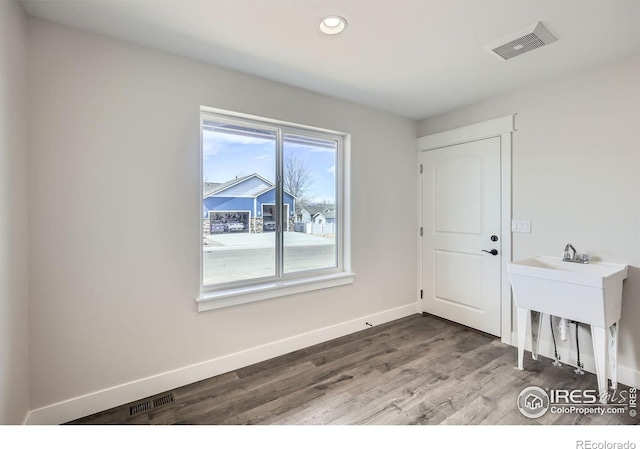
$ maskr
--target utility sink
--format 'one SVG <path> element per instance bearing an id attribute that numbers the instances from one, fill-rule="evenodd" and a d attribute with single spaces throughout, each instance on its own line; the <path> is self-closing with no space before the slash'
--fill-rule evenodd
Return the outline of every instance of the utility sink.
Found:
<path id="1" fill-rule="evenodd" d="M 607 327 L 619 320 L 621 312 L 621 303 L 622 281 L 627 278 L 628 267 L 625 265 L 597 262 L 586 264 L 566 262 L 559 258 L 540 256 L 533 257 L 508 263 L 508 270 L 517 307 L 542 312 L 596 326 Z"/>
<path id="2" fill-rule="evenodd" d="M 568 262 L 558 258 L 539 256 L 529 258 L 508 263 L 508 270 L 517 308 L 518 328 L 518 368 L 524 369 L 523 361 L 526 339 L 531 331 L 532 357 L 537 360 L 544 315 L 550 315 L 590 325 L 594 351 L 595 365 L 601 402 L 606 403 L 609 395 L 607 381 L 611 379 L 613 388 L 617 389 L 617 362 L 618 322 L 621 316 L 621 308 L 623 280 L 627 278 L 628 265 L 593 262 L 588 264 Z M 537 333 L 532 326 L 532 314 L 536 320 Z"/>
<path id="3" fill-rule="evenodd" d="M 604 288 L 626 278 L 628 266 L 624 265 L 596 262 L 592 262 L 588 264 L 574 263 L 566 262 L 559 258 L 539 256 L 533 257 L 509 263 L 509 272 L 513 274 L 517 274 L 581 285 Z"/>

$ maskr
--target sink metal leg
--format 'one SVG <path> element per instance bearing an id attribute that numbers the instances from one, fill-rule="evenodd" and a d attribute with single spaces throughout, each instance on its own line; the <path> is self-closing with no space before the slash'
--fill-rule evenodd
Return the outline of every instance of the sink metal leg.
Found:
<path id="1" fill-rule="evenodd" d="M 532 357 L 534 360 L 538 360 L 539 349 L 541 332 L 542 332 L 542 326 L 544 314 L 540 312 L 531 311 L 531 327 L 532 349 Z"/>
<path id="2" fill-rule="evenodd" d="M 531 326 L 531 313 L 529 309 L 517 308 L 518 336 L 518 370 L 525 370 L 523 365 L 526 337 Z"/>
<path id="3" fill-rule="evenodd" d="M 618 321 L 609 328 L 611 338 L 610 343 L 609 351 L 610 373 L 611 384 L 613 389 L 616 390 L 618 386 L 617 383 L 617 378 L 618 370 L 617 363 L 618 341 Z"/>
<path id="4" fill-rule="evenodd" d="M 601 327 L 591 326 L 592 339 L 594 350 L 596 371 L 598 387 L 601 403 L 606 404 L 608 397 L 607 360 L 608 345 L 607 338 L 607 330 Z"/>

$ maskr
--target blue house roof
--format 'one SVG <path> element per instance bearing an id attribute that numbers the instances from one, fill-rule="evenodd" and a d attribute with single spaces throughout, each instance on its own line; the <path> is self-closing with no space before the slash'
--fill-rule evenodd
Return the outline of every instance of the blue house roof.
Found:
<path id="1" fill-rule="evenodd" d="M 234 197 L 255 198 L 276 187 L 274 184 L 259 175 L 254 173 L 250 175 L 242 177 L 223 183 L 205 183 L 205 188 L 209 187 L 203 194 L 203 199 L 211 197 Z M 286 190 L 284 192 L 294 198 L 296 197 Z"/>

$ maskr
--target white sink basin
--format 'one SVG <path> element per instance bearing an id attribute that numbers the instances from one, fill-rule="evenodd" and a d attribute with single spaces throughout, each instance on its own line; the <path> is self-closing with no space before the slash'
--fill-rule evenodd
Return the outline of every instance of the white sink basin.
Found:
<path id="1" fill-rule="evenodd" d="M 628 267 L 624 265 L 595 262 L 588 264 L 565 262 L 559 258 L 537 256 L 508 263 L 508 270 L 510 274 L 515 274 L 593 287 L 605 288 L 615 283 L 627 278 L 627 273 Z"/>
<path id="2" fill-rule="evenodd" d="M 538 349 L 544 314 L 551 315 L 591 325 L 591 330 L 599 392 L 601 402 L 607 403 L 608 394 L 607 359 L 610 364 L 609 370 L 613 388 L 617 389 L 617 357 L 618 323 L 621 316 L 621 308 L 623 280 L 627 278 L 628 267 L 624 265 L 595 262 L 588 264 L 565 262 L 559 258 L 535 256 L 530 258 L 508 263 L 508 270 L 517 307 L 518 325 L 518 368 L 523 369 L 525 340 L 531 326 L 531 312 L 538 312 L 538 331 L 534 340 L 532 332 L 532 357 L 537 360 Z"/>
<path id="3" fill-rule="evenodd" d="M 628 267 L 624 265 L 596 262 L 585 264 L 563 262 L 561 258 L 537 256 L 508 263 L 507 264 L 516 303 L 518 307 L 541 312 L 601 327 L 607 327 L 620 319 L 621 307 L 622 281 L 627 278 Z"/>

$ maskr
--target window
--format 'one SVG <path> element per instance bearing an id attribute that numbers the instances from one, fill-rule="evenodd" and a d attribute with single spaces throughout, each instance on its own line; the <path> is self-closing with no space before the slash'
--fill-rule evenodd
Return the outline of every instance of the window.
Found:
<path id="1" fill-rule="evenodd" d="M 348 244 L 349 240 L 348 199 L 345 188 L 347 153 L 345 134 L 203 108 L 201 115 L 202 181 L 202 209 L 201 294 L 198 302 L 200 311 L 339 285 L 353 282 L 353 274 L 349 273 Z"/>

